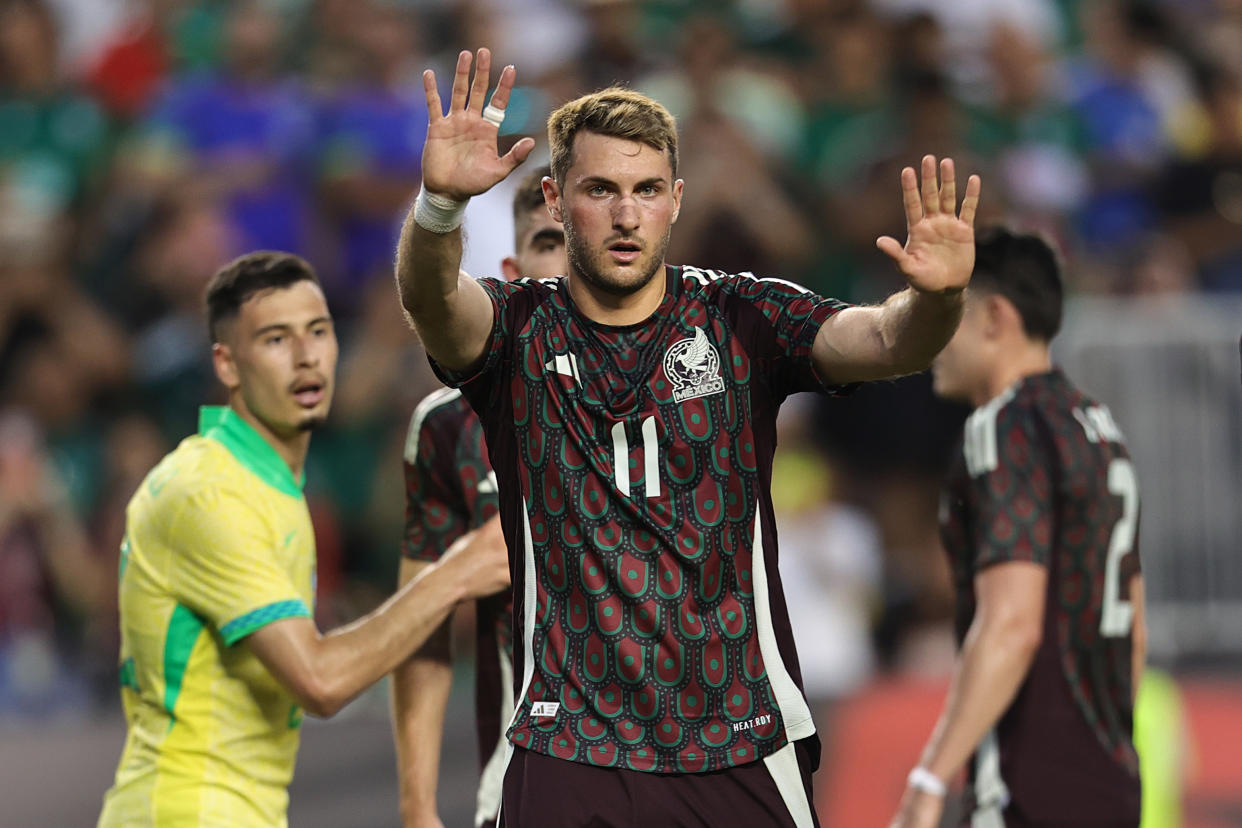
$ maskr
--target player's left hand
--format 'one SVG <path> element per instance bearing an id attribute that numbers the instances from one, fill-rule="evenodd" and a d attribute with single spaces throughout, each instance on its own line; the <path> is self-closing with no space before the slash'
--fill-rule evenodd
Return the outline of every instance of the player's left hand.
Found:
<path id="1" fill-rule="evenodd" d="M 894 260 L 912 288 L 927 293 L 957 293 L 967 286 L 974 264 L 974 220 L 981 188 L 981 178 L 977 175 L 970 176 L 960 212 L 957 211 L 954 161 L 948 157 L 939 162 L 940 181 L 937 185 L 937 160 L 932 154 L 922 158 L 922 184 L 920 189 L 918 177 L 912 167 L 902 169 L 901 179 L 908 234 L 904 247 L 892 236 L 883 236 L 876 240 L 876 246 Z"/>
<path id="2" fill-rule="evenodd" d="M 944 797 L 908 787 L 904 794 L 897 814 L 890 824 L 890 828 L 938 828 L 944 808 Z"/>

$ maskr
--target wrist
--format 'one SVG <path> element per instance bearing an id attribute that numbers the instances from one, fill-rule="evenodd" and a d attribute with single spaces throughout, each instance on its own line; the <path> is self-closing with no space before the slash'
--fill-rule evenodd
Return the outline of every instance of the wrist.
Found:
<path id="1" fill-rule="evenodd" d="M 427 231 L 439 234 L 446 234 L 459 228 L 463 222 L 465 208 L 469 202 L 468 198 L 460 200 L 428 191 L 424 184 L 420 189 L 415 202 L 414 211 L 414 222 Z"/>
<path id="2" fill-rule="evenodd" d="M 912 789 L 942 798 L 947 794 L 947 785 L 941 778 L 924 766 L 920 765 L 911 770 L 907 778 L 908 787 Z"/>

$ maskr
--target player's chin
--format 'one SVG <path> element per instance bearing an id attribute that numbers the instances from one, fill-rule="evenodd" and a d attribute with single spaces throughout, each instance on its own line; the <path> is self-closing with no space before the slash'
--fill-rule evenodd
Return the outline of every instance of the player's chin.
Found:
<path id="1" fill-rule="evenodd" d="M 304 432 L 312 431 L 320 427 L 327 421 L 329 410 L 329 404 L 325 401 L 314 409 L 304 412 L 299 418 L 297 422 L 297 427 L 299 431 Z"/>

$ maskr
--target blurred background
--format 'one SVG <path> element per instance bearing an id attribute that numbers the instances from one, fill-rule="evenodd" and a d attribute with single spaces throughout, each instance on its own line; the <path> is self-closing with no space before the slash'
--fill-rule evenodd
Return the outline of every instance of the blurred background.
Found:
<path id="1" fill-rule="evenodd" d="M 436 384 L 401 315 L 390 275 L 398 225 L 418 185 L 426 117 L 419 72 L 435 67 L 443 90 L 459 49 L 486 45 L 519 72 L 501 143 L 534 134 L 546 155 L 545 116 L 566 98 L 619 81 L 656 96 L 679 118 L 685 201 L 668 260 L 790 279 L 843 300 L 879 301 L 901 283 L 872 242 L 903 230 L 897 171 L 927 152 L 951 156 L 986 182 L 980 222 L 1004 221 L 1049 235 L 1065 254 L 1072 303 L 1054 353 L 1076 382 L 1109 405 L 1131 441 L 1143 495 L 1141 550 L 1147 582 L 1152 663 L 1163 675 L 1143 736 L 1168 807 L 1158 825 L 1242 826 L 1242 511 L 1239 507 L 1242 418 L 1238 345 L 1242 314 L 1242 0 L 0 0 L 0 797 L 3 826 L 92 825 L 124 740 L 116 677 L 116 570 L 125 501 L 154 462 L 194 429 L 198 404 L 219 401 L 200 306 L 205 281 L 226 260 L 256 247 L 298 251 L 320 270 L 338 325 L 343 351 L 332 421 L 313 441 L 307 488 L 319 544 L 319 624 L 330 627 L 368 611 L 394 587 L 403 514 L 401 447 L 411 409 Z M 817 803 L 825 826 L 883 825 L 937 713 L 952 660 L 950 579 L 936 533 L 937 487 L 967 411 L 933 399 L 926 375 L 868 387 L 846 400 L 796 399 L 787 404 L 776 481 L 784 573 L 807 686 L 826 745 Z M 330 723 L 308 722 L 290 809 L 293 826 L 398 825 L 395 768 L 382 685 Z M 475 782 L 466 618 L 458 619 L 461 658 L 440 793 L 446 825 L 468 824 Z M 513 244 L 509 190 L 503 185 L 469 206 L 467 270 L 493 276 Z"/>

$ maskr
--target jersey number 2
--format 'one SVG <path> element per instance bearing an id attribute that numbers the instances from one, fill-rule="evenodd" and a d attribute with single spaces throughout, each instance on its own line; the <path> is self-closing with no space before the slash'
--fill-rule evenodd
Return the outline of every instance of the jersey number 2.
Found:
<path id="1" fill-rule="evenodd" d="M 1103 637 L 1123 637 L 1130 634 L 1133 612 L 1132 604 L 1120 597 L 1120 563 L 1122 558 L 1132 551 L 1136 537 L 1138 505 L 1137 481 L 1133 466 L 1129 460 L 1118 458 L 1110 463 L 1108 471 L 1108 488 L 1111 493 L 1122 497 L 1123 513 L 1116 523 L 1111 534 L 1106 563 L 1102 614 L 1099 631 Z"/>

